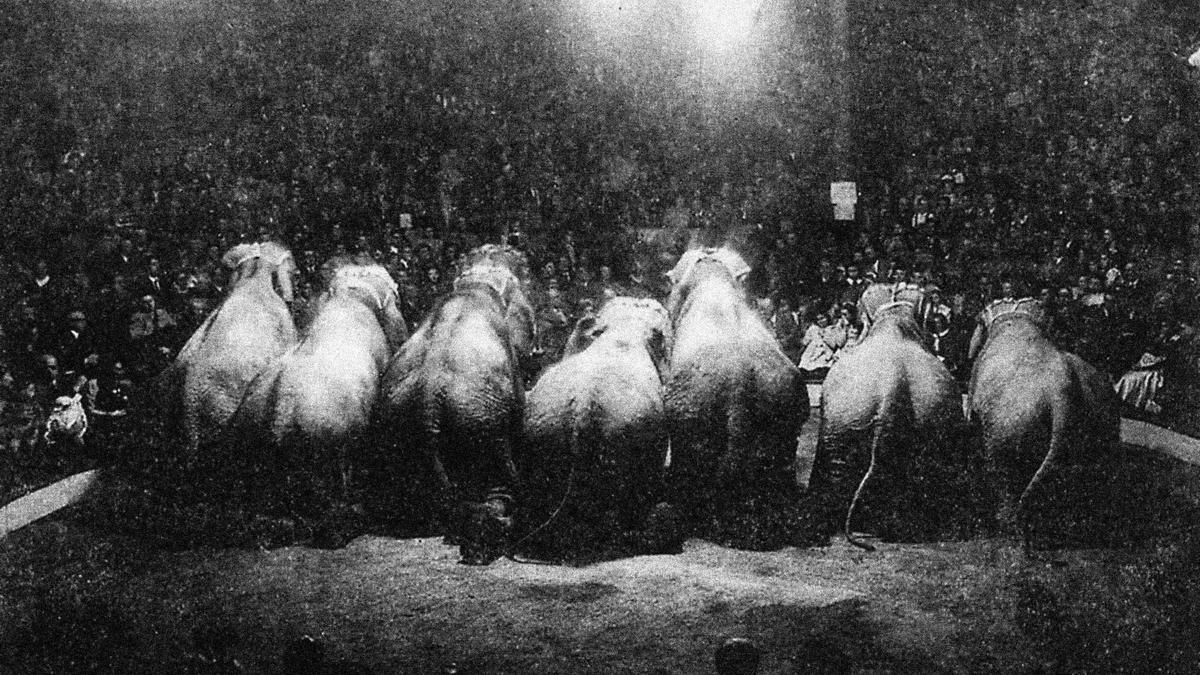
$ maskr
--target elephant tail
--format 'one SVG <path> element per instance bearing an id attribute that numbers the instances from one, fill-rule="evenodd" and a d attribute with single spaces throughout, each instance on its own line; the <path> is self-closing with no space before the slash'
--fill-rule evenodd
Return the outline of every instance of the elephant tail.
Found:
<path id="1" fill-rule="evenodd" d="M 581 444 L 584 430 L 592 421 L 593 406 L 585 401 L 584 408 L 575 411 L 570 432 L 569 442 L 571 465 L 563 495 L 556 507 L 548 518 L 513 544 L 511 550 L 515 549 L 551 525 L 557 518 L 569 502 L 574 490 L 580 467 L 586 460 Z M 510 552 L 508 556 L 513 561 L 522 563 L 545 564 L 544 561 L 540 561 L 523 558 Z"/>
<path id="2" fill-rule="evenodd" d="M 1048 450 L 1042 462 L 1022 493 L 1017 503 L 1017 516 L 1021 525 L 1024 551 L 1028 556 L 1032 550 L 1034 515 L 1031 511 L 1031 503 L 1059 459 L 1064 456 L 1069 439 L 1069 423 L 1073 416 L 1074 408 L 1073 394 L 1076 387 L 1072 387 L 1058 396 L 1051 397 L 1050 407 L 1051 413 L 1051 431 Z M 1072 373 L 1073 381 L 1076 376 Z"/>
<path id="3" fill-rule="evenodd" d="M 901 422 L 903 415 L 912 415 L 912 406 L 907 387 L 899 386 L 883 392 L 882 401 L 872 428 L 869 465 L 855 492 L 848 509 L 844 527 L 845 538 L 850 544 L 868 551 L 876 551 L 875 547 L 854 537 L 852 529 L 852 522 L 855 510 L 865 491 L 867 485 L 876 470 L 885 437 L 891 427 Z"/>
<path id="4" fill-rule="evenodd" d="M 423 403 L 420 410 L 421 430 L 424 436 L 426 453 L 437 480 L 447 496 L 453 494 L 454 486 L 446 469 L 445 458 L 442 449 L 443 428 L 448 412 L 444 392 L 439 388 L 425 387 L 422 395 Z"/>
<path id="5" fill-rule="evenodd" d="M 849 506 L 844 526 L 844 532 L 847 542 L 866 551 L 872 552 L 876 550 L 874 546 L 855 538 L 852 529 L 852 521 L 855 511 L 867 484 L 876 469 L 879 447 L 883 438 L 886 423 L 881 419 L 876 421 L 872 434 L 870 463 L 866 472 L 857 488 Z"/>

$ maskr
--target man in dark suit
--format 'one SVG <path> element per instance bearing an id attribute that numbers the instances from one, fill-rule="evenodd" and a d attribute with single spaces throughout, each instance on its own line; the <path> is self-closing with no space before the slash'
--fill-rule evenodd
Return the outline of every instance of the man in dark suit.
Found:
<path id="1" fill-rule="evenodd" d="M 842 280 L 836 269 L 829 259 L 820 259 L 816 274 L 812 281 L 810 288 L 812 295 L 826 303 L 834 303 L 840 295 Z"/>
<path id="2" fill-rule="evenodd" d="M 67 315 L 68 327 L 60 336 L 57 346 L 57 354 L 61 361 L 61 365 L 64 373 L 71 373 L 82 374 L 98 363 L 98 346 L 88 326 L 85 313 L 80 310 L 74 310 Z"/>
<path id="3" fill-rule="evenodd" d="M 769 321 L 780 347 L 793 363 L 798 363 L 804 347 L 797 313 L 793 308 L 793 304 L 787 297 L 780 297 L 777 306 Z"/>
<path id="4" fill-rule="evenodd" d="M 861 271 L 857 264 L 851 264 L 846 266 L 846 277 L 842 282 L 837 300 L 839 304 L 849 304 L 856 305 L 868 284 L 867 280 L 861 276 Z"/>
<path id="5" fill-rule="evenodd" d="M 129 280 L 139 279 L 142 268 L 142 262 L 136 251 L 133 241 L 128 238 L 122 238 L 116 250 L 105 266 L 105 271 L 110 275 L 122 274 Z"/>
<path id="6" fill-rule="evenodd" d="M 968 342 L 969 336 L 964 335 L 962 330 L 953 330 L 946 316 L 935 311 L 929 316 L 930 346 L 934 354 L 961 383 L 969 379 L 970 373 L 966 367 Z"/>
<path id="7" fill-rule="evenodd" d="M 159 306 L 166 308 L 172 312 L 179 312 L 182 307 L 182 298 L 178 296 L 170 278 L 162 269 L 160 261 L 157 257 L 150 257 L 147 261 L 146 270 L 138 276 L 134 291 L 135 297 L 153 296 Z"/>

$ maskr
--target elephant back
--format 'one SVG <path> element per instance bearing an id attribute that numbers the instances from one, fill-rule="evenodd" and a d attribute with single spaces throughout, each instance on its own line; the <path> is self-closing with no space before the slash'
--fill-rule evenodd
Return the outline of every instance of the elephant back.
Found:
<path id="1" fill-rule="evenodd" d="M 390 323 L 395 323 L 395 317 L 388 314 L 398 315 L 399 311 L 397 307 L 399 292 L 398 286 L 384 267 L 370 260 L 364 261 L 353 259 L 348 261 L 335 259 L 335 263 L 331 266 L 327 292 L 329 296 L 336 296 L 348 291 L 355 291 L 361 294 L 379 319 L 384 328 L 388 329 Z M 402 320 L 399 327 L 406 332 Z"/>
<path id="2" fill-rule="evenodd" d="M 499 267 L 506 269 L 524 286 L 530 282 L 530 274 L 527 256 L 518 249 L 508 245 L 496 244 L 486 244 L 475 248 L 463 255 L 459 260 L 457 265 L 459 270 L 464 273 L 473 268 Z"/>
<path id="3" fill-rule="evenodd" d="M 904 282 L 888 284 L 872 284 L 865 289 L 858 303 L 858 313 L 865 323 L 874 324 L 882 313 L 895 312 L 907 307 L 910 311 L 909 315 L 921 326 L 930 310 L 930 302 L 920 285 Z"/>
<path id="4" fill-rule="evenodd" d="M 619 296 L 606 301 L 596 316 L 596 324 L 600 327 L 602 334 L 643 341 L 669 343 L 671 336 L 670 319 L 664 306 L 654 299 Z"/>
<path id="5" fill-rule="evenodd" d="M 536 328 L 536 314 L 529 300 L 532 282 L 527 258 L 523 252 L 509 245 L 486 244 L 471 250 L 460 258 L 458 266 L 460 273 L 453 284 L 457 291 L 472 286 L 489 288 L 498 296 L 503 308 L 511 342 L 517 353 L 523 361 L 535 350 L 538 340 Z"/>
<path id="6" fill-rule="evenodd" d="M 681 285 L 686 283 L 698 262 L 711 259 L 718 262 L 726 268 L 733 279 L 740 282 L 748 275 L 751 269 L 742 256 L 734 250 L 727 247 L 709 247 L 688 250 L 682 255 L 677 263 L 666 275 L 672 284 Z"/>
<path id="7" fill-rule="evenodd" d="M 1047 323 L 1047 315 L 1043 303 L 1038 299 L 1027 297 L 1019 299 L 1002 299 L 993 301 L 982 310 L 980 316 L 980 322 L 990 330 L 999 323 L 1016 319 L 1032 323 L 1040 329 L 1045 330 Z"/>
<path id="8" fill-rule="evenodd" d="M 222 258 L 222 263 L 233 272 L 228 285 L 231 292 L 249 280 L 265 279 L 269 284 L 272 280 L 277 282 L 280 296 L 284 301 L 290 302 L 292 298 L 291 274 L 295 267 L 294 258 L 287 248 L 275 242 L 241 243 L 228 250 Z"/>

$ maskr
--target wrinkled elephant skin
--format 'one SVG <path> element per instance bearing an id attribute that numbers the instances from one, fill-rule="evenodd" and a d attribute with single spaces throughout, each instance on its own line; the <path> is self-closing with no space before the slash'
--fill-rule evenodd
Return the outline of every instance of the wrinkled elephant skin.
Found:
<path id="1" fill-rule="evenodd" d="M 1055 475 L 1071 466 L 1083 466 L 1104 461 L 1119 441 L 1119 408 L 1110 379 L 1076 355 L 1058 350 L 1043 333 L 1041 307 L 1035 300 L 1026 300 L 1006 306 L 995 303 L 984 312 L 987 321 L 978 330 L 987 336 L 975 362 L 971 382 L 970 409 L 981 425 L 987 459 L 999 497 L 1001 521 L 1021 527 L 1027 548 L 1032 544 L 1033 530 L 1041 515 L 1039 507 L 1055 496 L 1047 491 Z"/>
<path id="2" fill-rule="evenodd" d="M 265 369 L 251 384 L 232 425 L 245 450 L 256 455 L 244 458 L 266 482 L 253 492 L 261 499 L 276 493 L 289 515 L 318 516 L 336 503 L 346 501 L 351 457 L 365 437 L 378 396 L 380 379 L 390 357 L 405 336 L 404 320 L 397 306 L 397 287 L 383 267 L 335 261 L 337 266 L 302 341 Z"/>
<path id="3" fill-rule="evenodd" d="M 735 252 L 720 249 L 697 256 L 685 255 L 672 273 L 673 289 L 667 305 L 674 327 L 664 398 L 671 439 L 667 500 L 681 511 L 681 517 L 693 533 L 740 548 L 771 549 L 784 544 L 797 496 L 792 470 L 800 427 L 809 413 L 807 391 L 800 372 L 785 355 L 745 297 L 740 281 L 748 270 Z"/>
<path id="4" fill-rule="evenodd" d="M 195 460 L 201 442 L 213 440 L 226 430 L 250 383 L 263 369 L 297 343 L 297 332 L 288 306 L 274 288 L 276 281 L 289 301 L 291 294 L 291 276 L 294 266 L 290 253 L 277 243 L 239 245 L 228 252 L 223 259 L 233 270 L 226 298 L 194 333 L 163 376 L 171 397 L 180 397 L 182 423 L 189 459 Z"/>
<path id="5" fill-rule="evenodd" d="M 517 344 L 510 323 L 518 316 L 534 318 L 515 272 L 491 260 L 484 260 L 460 273 L 453 291 L 438 304 L 391 361 L 382 381 L 383 395 L 377 415 L 384 436 L 391 440 L 389 469 L 400 482 L 407 482 L 393 509 L 433 509 L 432 518 L 455 530 L 455 513 L 462 502 L 479 502 L 492 488 L 516 489 L 517 477 L 513 456 L 521 435 L 524 391 L 520 378 L 521 358 L 527 358 L 531 344 Z M 513 311 L 513 304 L 524 305 L 523 311 Z M 532 325 L 520 332 L 532 336 Z M 403 517 L 398 512 L 386 517 Z"/>
<path id="6" fill-rule="evenodd" d="M 530 497 L 526 510 L 531 528 L 548 523 L 535 542 L 541 546 L 538 555 L 596 551 L 615 546 L 621 535 L 640 530 L 660 488 L 668 441 L 660 372 L 671 325 L 665 309 L 658 301 L 620 297 L 609 300 L 595 317 L 581 319 L 569 342 L 576 351 L 545 371 L 527 397 L 525 413 L 525 449 L 518 464 L 523 470 Z"/>
<path id="7" fill-rule="evenodd" d="M 811 487 L 815 501 L 821 504 L 820 527 L 831 531 L 839 515 L 845 514 L 846 537 L 857 544 L 850 534 L 853 512 L 859 501 L 886 501 L 888 506 L 876 510 L 884 519 L 885 538 L 928 535 L 938 530 L 937 522 L 918 524 L 922 520 L 946 515 L 946 509 L 936 502 L 947 487 L 936 478 L 944 471 L 966 469 L 965 454 L 958 441 L 964 438 L 961 395 L 957 384 L 943 364 L 924 346 L 923 335 L 915 317 L 918 302 L 896 302 L 870 308 L 872 325 L 860 344 L 843 352 L 824 380 L 822 418 Z M 861 467 L 870 467 L 871 489 Z"/>

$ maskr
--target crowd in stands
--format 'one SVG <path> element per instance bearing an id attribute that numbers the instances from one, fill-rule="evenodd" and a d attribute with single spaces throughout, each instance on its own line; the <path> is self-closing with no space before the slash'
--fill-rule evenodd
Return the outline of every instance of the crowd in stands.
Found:
<path id="1" fill-rule="evenodd" d="M 449 287 L 459 253 L 503 236 L 528 250 L 547 361 L 554 359 L 575 320 L 612 294 L 665 295 L 661 274 L 697 233 L 721 230 L 735 238 L 754 265 L 749 286 L 786 353 L 817 380 L 862 333 L 853 303 L 869 281 L 912 281 L 936 297 L 932 345 L 961 381 L 969 376 L 965 351 L 978 312 L 989 300 L 1010 294 L 1042 297 L 1051 309 L 1054 338 L 1118 378 L 1137 365 L 1160 367 L 1192 342 L 1199 308 L 1190 251 L 1199 209 L 1194 165 L 1198 77 L 1170 58 L 1162 16 L 1124 17 L 1116 6 L 1076 13 L 1008 3 L 935 2 L 919 12 L 901 2 L 855 17 L 853 129 L 860 199 L 854 221 L 833 221 L 824 202 L 828 138 L 795 132 L 835 118 L 800 75 L 829 65 L 799 49 L 813 34 L 795 35 L 783 58 L 805 61 L 747 102 L 693 107 L 682 91 L 704 83 L 671 80 L 672 66 L 648 73 L 588 64 L 588 55 L 535 26 L 547 16 L 493 1 L 494 22 L 479 23 L 452 12 L 419 30 L 382 30 L 396 18 L 371 4 L 326 25 L 310 25 L 299 12 L 276 31 L 270 22 L 190 17 L 187 30 L 130 32 L 125 24 L 92 24 L 53 0 L 23 3 L 3 53 L 8 125 L 0 139 L 8 161 L 0 165 L 0 227 L 11 263 L 0 270 L 3 317 L 3 441 L 22 446 L 55 392 L 80 390 L 95 415 L 120 417 L 134 395 L 173 355 L 223 295 L 222 252 L 240 241 L 274 238 L 292 248 L 300 269 L 294 313 L 302 326 L 320 289 L 319 265 L 336 253 L 363 252 L 385 264 L 400 286 L 405 316 L 415 323 Z"/>

